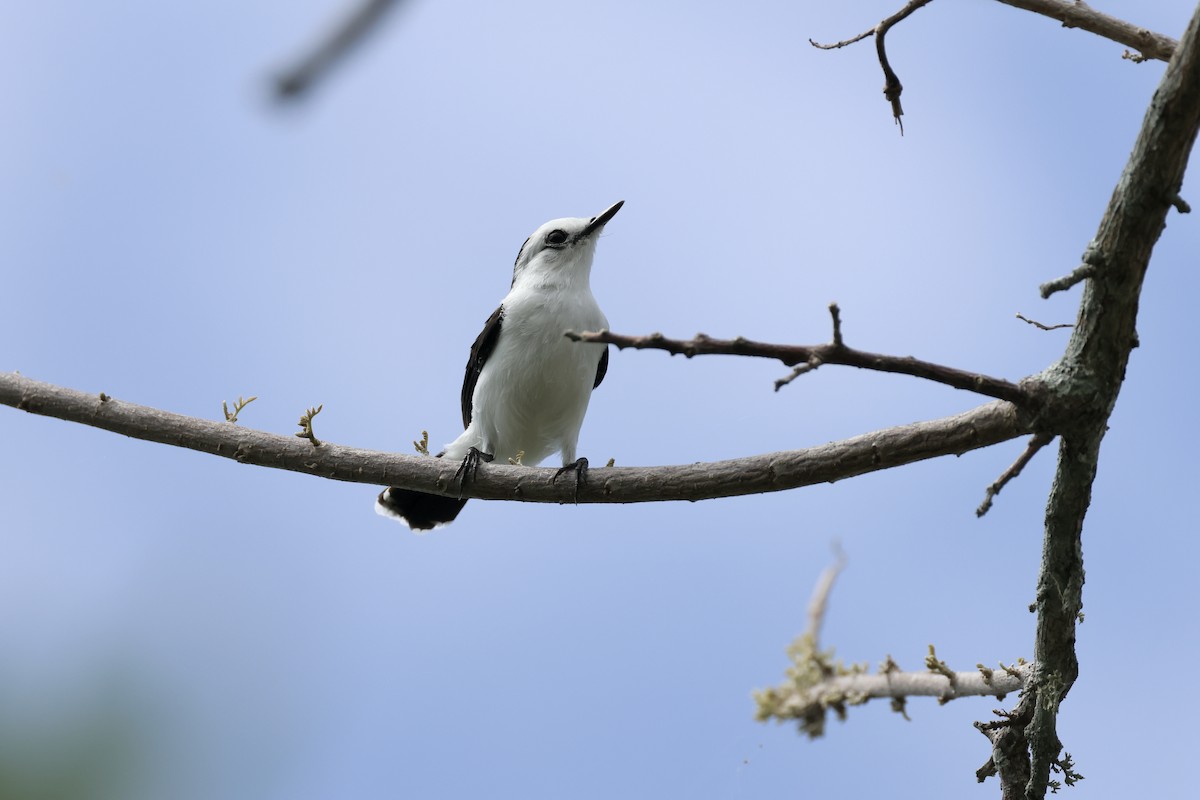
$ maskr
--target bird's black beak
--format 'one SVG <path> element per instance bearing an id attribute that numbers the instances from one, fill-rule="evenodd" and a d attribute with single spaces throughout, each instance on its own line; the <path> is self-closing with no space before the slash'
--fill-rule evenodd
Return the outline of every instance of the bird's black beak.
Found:
<path id="1" fill-rule="evenodd" d="M 581 236 L 587 236 L 600 229 L 618 212 L 623 205 L 624 201 L 622 199 L 611 206 L 599 215 L 593 218 L 588 224 L 582 232 Z"/>

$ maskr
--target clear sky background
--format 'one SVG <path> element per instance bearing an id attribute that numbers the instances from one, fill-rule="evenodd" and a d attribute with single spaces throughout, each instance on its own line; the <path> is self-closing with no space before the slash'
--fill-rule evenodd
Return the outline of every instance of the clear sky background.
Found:
<path id="1" fill-rule="evenodd" d="M 544 220 L 627 203 L 600 241 L 592 285 L 615 330 L 817 343 L 829 338 L 828 301 L 841 303 L 848 343 L 1017 379 L 1050 365 L 1068 338 L 1015 320 L 1017 311 L 1049 323 L 1073 321 L 1079 290 L 1041 301 L 1037 285 L 1074 269 L 1100 218 L 1165 65 L 1122 61 L 1120 46 L 994 2 L 933 3 L 888 36 L 892 60 L 904 83 L 905 137 L 892 124 L 872 43 L 821 53 L 806 42 L 850 37 L 898 8 L 893 2 L 628 2 L 412 0 L 305 104 L 283 108 L 269 100 L 269 79 L 317 40 L 348 5 L 340 0 L 0 4 L 0 370 L 216 420 L 223 400 L 257 394 L 242 423 L 287 434 L 307 406 L 324 403 L 317 434 L 337 443 L 406 452 L 425 428 L 436 447 L 459 433 L 458 391 L 469 345 L 507 288 L 518 246 Z M 58 786 L 61 797 L 293 800 L 336 798 L 997 797 L 998 785 L 973 779 L 989 748 L 970 722 L 988 718 L 996 700 L 911 701 L 909 723 L 875 701 L 813 743 L 788 726 L 755 723 L 750 691 L 780 683 L 815 580 L 839 540 L 850 560 L 831 601 L 823 638 L 847 659 L 920 668 L 929 642 L 956 669 L 1032 657 L 1032 602 L 1054 451 L 1044 451 L 982 521 L 973 516 L 985 488 L 1023 448 L 1023 442 L 789 493 L 696 503 L 582 507 L 472 502 L 452 527 L 420 537 L 372 512 L 376 488 L 257 468 L 0 408 L 0 778 L 10 786 Z M 1200 219 L 1172 214 L 1149 272 L 1129 376 L 1112 421 L 1085 533 L 1087 575 L 1080 678 L 1063 708 L 1060 735 L 1086 777 L 1072 798 L 1181 796 L 1199 740 L 1194 697 L 1181 687 L 1199 658 L 1196 519 L 1195 330 Z M 827 367 L 774 394 L 778 363 L 617 351 L 591 406 L 579 447 L 594 463 L 677 464 L 796 448 L 974 407 L 981 399 L 917 380 Z M 1193 8 L 1181 0 L 1108 0 L 1103 9 L 1177 38 Z M 1183 197 L 1200 201 L 1195 167 Z"/>

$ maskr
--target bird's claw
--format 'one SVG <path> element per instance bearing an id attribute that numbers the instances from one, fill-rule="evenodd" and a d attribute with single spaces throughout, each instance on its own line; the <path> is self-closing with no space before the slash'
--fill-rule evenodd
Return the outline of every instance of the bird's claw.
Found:
<path id="1" fill-rule="evenodd" d="M 573 498 L 575 503 L 578 504 L 578 495 L 580 486 L 586 484 L 589 465 L 588 458 L 581 457 L 571 464 L 566 465 L 559 469 L 555 474 L 552 480 L 555 484 L 562 475 L 569 472 L 574 474 L 575 478 L 575 482 Z"/>
<path id="2" fill-rule="evenodd" d="M 485 453 L 471 446 L 456 471 L 455 478 L 459 482 L 460 491 L 464 489 L 468 481 L 474 481 L 480 462 L 490 463 L 494 459 L 494 455 Z"/>

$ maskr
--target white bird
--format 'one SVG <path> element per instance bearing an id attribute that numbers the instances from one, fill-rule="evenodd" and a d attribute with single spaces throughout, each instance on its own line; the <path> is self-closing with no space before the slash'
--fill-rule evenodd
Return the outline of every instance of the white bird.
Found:
<path id="1" fill-rule="evenodd" d="M 596 217 L 555 219 L 540 226 L 524 243 L 515 261 L 511 288 L 472 346 L 461 393 L 464 432 L 437 456 L 462 461 L 458 474 L 461 482 L 473 475 L 479 461 L 516 460 L 531 466 L 560 451 L 564 472 L 574 471 L 577 486 L 586 479 L 587 458 L 576 458 L 577 442 L 592 390 L 602 382 L 608 366 L 608 350 L 604 344 L 571 342 L 563 334 L 568 330 L 602 330 L 609 326 L 590 289 L 590 276 L 598 235 L 623 204 L 620 200 Z M 375 505 L 378 513 L 401 520 L 415 530 L 426 530 L 453 521 L 467 500 L 392 487 L 381 492 Z"/>

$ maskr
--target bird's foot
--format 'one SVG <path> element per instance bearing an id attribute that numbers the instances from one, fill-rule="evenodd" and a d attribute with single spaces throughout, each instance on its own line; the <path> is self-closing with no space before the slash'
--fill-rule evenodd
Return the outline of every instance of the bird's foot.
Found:
<path id="1" fill-rule="evenodd" d="M 460 490 L 464 489 L 468 481 L 474 481 L 477 473 L 478 467 L 481 462 L 488 463 L 494 460 L 494 456 L 483 452 L 475 447 L 471 447 L 456 471 L 455 477 L 459 484 Z"/>
<path id="2" fill-rule="evenodd" d="M 566 465 L 559 469 L 555 474 L 552 482 L 556 482 L 560 477 L 566 473 L 573 473 L 575 478 L 574 495 L 574 502 L 578 504 L 578 495 L 580 486 L 587 484 L 587 477 L 589 466 L 588 458 L 581 457 L 571 464 Z"/>

